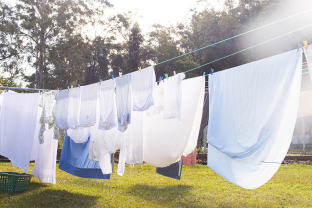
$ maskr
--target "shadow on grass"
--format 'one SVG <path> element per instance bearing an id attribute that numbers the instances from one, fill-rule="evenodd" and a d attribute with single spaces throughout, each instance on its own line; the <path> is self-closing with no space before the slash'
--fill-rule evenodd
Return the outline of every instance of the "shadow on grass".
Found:
<path id="1" fill-rule="evenodd" d="M 15 194 L 7 195 L 7 197 L 1 199 L 1 204 L 7 207 L 20 207 L 18 206 L 27 207 L 92 207 L 96 205 L 98 197 L 94 196 L 85 195 L 76 193 L 72 193 L 62 190 L 43 190 L 45 191 L 30 193 L 27 191 L 19 194 Z"/>
<path id="2" fill-rule="evenodd" d="M 136 185 L 130 188 L 129 192 L 128 193 L 136 197 L 138 197 L 158 205 L 169 206 L 177 206 L 198 207 L 202 205 L 191 198 L 191 196 L 190 192 L 193 188 L 192 186 L 184 185 L 177 185 L 161 187 L 156 186 L 152 186 L 145 184 L 141 185 Z M 171 205 L 169 204 L 172 203 Z"/>
<path id="3" fill-rule="evenodd" d="M 0 199 L 4 198 L 5 197 L 14 196 L 12 195 L 16 196 L 24 194 L 26 192 L 32 192 L 36 190 L 37 189 L 43 188 L 48 186 L 47 185 L 42 183 L 34 182 L 30 182 L 29 186 L 27 190 L 22 192 L 12 192 L 0 191 Z"/>

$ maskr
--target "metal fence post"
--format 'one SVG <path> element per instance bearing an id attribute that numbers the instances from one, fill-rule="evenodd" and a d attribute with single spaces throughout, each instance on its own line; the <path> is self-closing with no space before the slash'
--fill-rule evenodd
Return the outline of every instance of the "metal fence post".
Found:
<path id="1" fill-rule="evenodd" d="M 305 155 L 305 117 L 302 117 L 302 132 L 303 146 L 303 152 Z"/>

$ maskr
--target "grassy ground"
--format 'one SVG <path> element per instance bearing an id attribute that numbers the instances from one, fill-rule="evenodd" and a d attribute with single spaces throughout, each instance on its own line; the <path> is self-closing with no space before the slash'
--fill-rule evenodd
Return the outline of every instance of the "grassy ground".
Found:
<path id="1" fill-rule="evenodd" d="M 73 176 L 57 168 L 57 185 L 41 183 L 37 178 L 32 178 L 29 188 L 26 192 L 14 194 L 10 193 L 0 192 L 0 207 L 126 207 L 226 207 L 312 207 L 312 165 L 286 165 L 282 166 L 272 179 L 260 188 L 253 190 L 246 190 L 239 187 L 228 182 L 216 174 L 205 165 L 199 165 L 196 167 L 187 167 L 183 166 L 182 177 L 181 181 L 168 178 L 156 174 L 154 167 L 144 164 L 142 169 L 140 165 L 131 169 L 127 165 L 125 174 L 123 177 L 113 174 L 110 180 L 86 179 Z M 20 171 L 12 166 L 11 163 L 0 163 L 0 171 Z M 29 168 L 29 174 L 33 168 L 33 163 Z"/>

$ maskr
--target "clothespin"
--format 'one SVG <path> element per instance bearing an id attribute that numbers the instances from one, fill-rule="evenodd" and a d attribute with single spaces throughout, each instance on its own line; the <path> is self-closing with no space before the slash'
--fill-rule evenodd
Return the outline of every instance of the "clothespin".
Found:
<path id="1" fill-rule="evenodd" d="M 298 44 L 298 48 L 297 53 L 301 47 L 302 49 L 302 43 L 300 43 Z"/>
<path id="2" fill-rule="evenodd" d="M 7 92 L 6 88 L 4 92 Z"/>
<path id="3" fill-rule="evenodd" d="M 71 91 L 73 89 L 73 85 L 71 85 Z"/>
<path id="4" fill-rule="evenodd" d="M 138 67 L 138 69 L 141 73 L 141 67 Z"/>
<path id="5" fill-rule="evenodd" d="M 69 90 L 69 85 L 68 87 L 68 92 Z"/>
<path id="6" fill-rule="evenodd" d="M 114 79 L 114 76 L 112 74 L 112 79 Z"/>
<path id="7" fill-rule="evenodd" d="M 7 91 L 10 91 L 10 87 L 9 90 Z"/>
<path id="8" fill-rule="evenodd" d="M 211 68 L 211 75 L 213 75 L 214 69 Z"/>
<path id="9" fill-rule="evenodd" d="M 99 80 L 100 85 L 101 85 L 102 79 Z"/>
<path id="10" fill-rule="evenodd" d="M 80 84 L 78 84 L 79 89 L 80 88 Z"/>
<path id="11" fill-rule="evenodd" d="M 175 77 L 176 74 L 176 73 L 177 72 L 173 71 Z"/>
<path id="12" fill-rule="evenodd" d="M 205 72 L 204 71 L 202 76 L 205 76 Z"/>
<path id="13" fill-rule="evenodd" d="M 163 79 L 163 77 L 159 77 L 159 84 Z"/>
<path id="14" fill-rule="evenodd" d="M 60 88 L 60 92 L 62 89 L 63 88 Z"/>
<path id="15" fill-rule="evenodd" d="M 308 43 L 307 41 L 303 41 L 303 43 L 306 49 L 307 49 Z"/>
<path id="16" fill-rule="evenodd" d="M 59 91 L 59 88 L 57 86 L 57 91 Z"/>
<path id="17" fill-rule="evenodd" d="M 168 80 L 168 74 L 165 74 L 166 79 Z"/>
<path id="18" fill-rule="evenodd" d="M 121 77 L 122 76 L 122 72 L 119 72 L 119 77 Z"/>

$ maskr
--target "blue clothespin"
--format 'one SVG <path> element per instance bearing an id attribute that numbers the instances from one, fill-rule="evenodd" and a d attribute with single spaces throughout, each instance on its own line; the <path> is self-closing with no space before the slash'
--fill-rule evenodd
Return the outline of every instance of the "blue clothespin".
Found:
<path id="1" fill-rule="evenodd" d="M 114 79 L 114 76 L 112 74 L 112 79 Z"/>
<path id="2" fill-rule="evenodd" d="M 205 72 L 204 71 L 202 76 L 205 76 Z"/>
<path id="3" fill-rule="evenodd" d="M 10 89 L 9 87 L 9 89 L 8 92 Z"/>
<path id="4" fill-rule="evenodd" d="M 69 85 L 68 87 L 68 92 L 69 90 Z"/>
<path id="5" fill-rule="evenodd" d="M 7 92 L 6 88 L 4 92 Z"/>
<path id="6" fill-rule="evenodd" d="M 80 88 L 80 84 L 78 84 L 79 89 Z"/>
<path id="7" fill-rule="evenodd" d="M 298 44 L 298 48 L 297 53 L 299 50 L 299 49 L 303 47 L 303 44 L 301 43 Z"/>
<path id="8" fill-rule="evenodd" d="M 63 88 L 60 88 L 60 92 L 62 89 Z"/>
<path id="9" fill-rule="evenodd" d="M 163 79 L 163 77 L 159 77 L 159 84 Z"/>
<path id="10" fill-rule="evenodd" d="M 214 69 L 211 68 L 211 75 L 213 75 Z"/>

